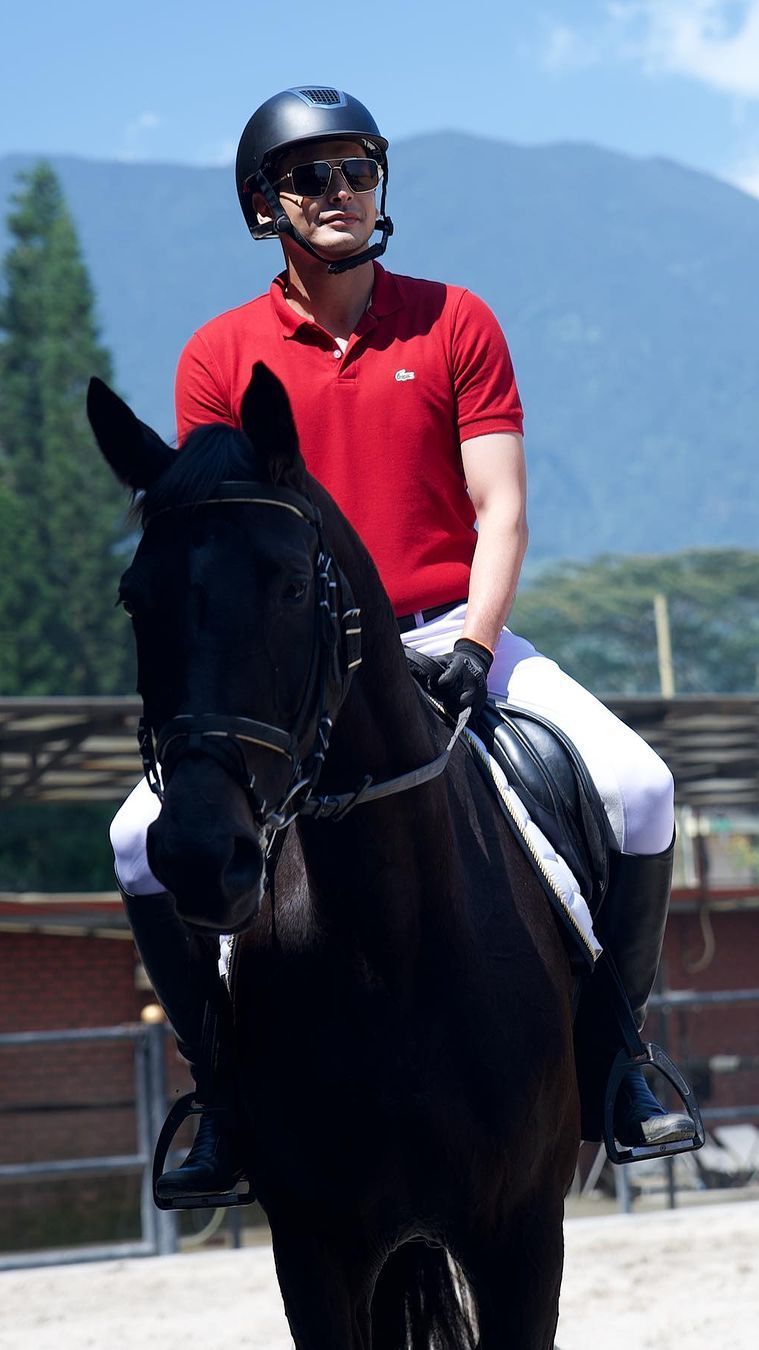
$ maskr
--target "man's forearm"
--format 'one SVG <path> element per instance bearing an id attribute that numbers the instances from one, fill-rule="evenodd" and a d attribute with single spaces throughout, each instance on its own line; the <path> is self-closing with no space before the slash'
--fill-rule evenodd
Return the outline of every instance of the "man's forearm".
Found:
<path id="1" fill-rule="evenodd" d="M 479 531 L 472 566 L 466 617 L 462 636 L 481 643 L 493 652 L 514 600 L 528 539 L 527 525 L 523 516 L 515 521 L 510 513 L 492 509 L 478 521 Z"/>

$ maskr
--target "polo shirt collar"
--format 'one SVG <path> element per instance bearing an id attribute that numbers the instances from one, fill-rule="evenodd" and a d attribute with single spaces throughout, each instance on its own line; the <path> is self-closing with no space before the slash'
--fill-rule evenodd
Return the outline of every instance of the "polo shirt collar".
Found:
<path id="1" fill-rule="evenodd" d="M 373 265 L 374 269 L 374 285 L 367 315 L 363 316 L 358 326 L 360 330 L 365 319 L 372 318 L 379 319 L 402 308 L 403 303 L 395 277 L 375 261 Z M 285 296 L 286 271 L 277 275 L 272 281 L 269 293 L 274 312 L 281 326 L 284 337 L 292 337 L 301 327 L 312 328 L 312 323 L 298 314 L 288 303 Z"/>
<path id="2" fill-rule="evenodd" d="M 310 327 L 311 323 L 298 314 L 288 303 L 285 296 L 285 290 L 287 274 L 284 272 L 277 275 L 273 280 L 270 287 L 270 297 L 273 309 L 283 331 L 283 337 L 292 337 L 301 326 Z"/>
<path id="3" fill-rule="evenodd" d="M 403 307 L 403 302 L 395 276 L 375 261 L 373 265 L 374 269 L 374 284 L 369 309 L 376 317 L 383 317 L 399 310 Z"/>

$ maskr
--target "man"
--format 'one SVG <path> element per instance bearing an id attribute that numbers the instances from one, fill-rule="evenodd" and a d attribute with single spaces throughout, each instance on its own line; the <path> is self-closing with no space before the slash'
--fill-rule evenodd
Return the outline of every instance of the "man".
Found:
<path id="1" fill-rule="evenodd" d="M 192 336 L 180 358 L 176 390 L 179 442 L 196 426 L 218 420 L 239 426 L 239 409 L 254 361 L 263 359 L 288 388 L 306 465 L 335 498 L 367 544 L 394 605 L 404 642 L 419 651 L 440 657 L 446 668 L 438 690 L 449 711 L 481 708 L 488 690 L 547 716 L 575 741 L 603 799 L 617 851 L 615 882 L 605 903 L 603 938 L 615 957 L 640 1025 L 658 964 L 668 901 L 674 827 L 672 778 L 665 766 L 642 741 L 525 640 L 505 629 L 527 543 L 522 413 L 508 347 L 491 311 L 464 289 L 392 275 L 377 264 L 393 228 L 384 210 L 388 179 L 387 144 L 365 106 L 341 91 L 317 86 L 287 90 L 266 101 L 250 119 L 240 141 L 236 169 L 239 200 L 253 239 L 280 238 L 286 266 L 267 294 L 213 320 Z M 143 784 L 120 810 L 112 828 L 117 870 L 138 947 L 191 1066 L 199 1065 L 203 1005 L 214 977 L 212 957 L 184 927 L 147 865 L 144 834 L 158 804 Z M 230 1117 L 204 1115 L 195 1144 L 183 1166 L 161 1179 L 163 1193 L 175 1197 L 221 1192 L 240 1176 Z M 664 1112 L 638 1070 L 628 1072 L 618 1100 L 614 1131 L 623 1144 L 672 1143 L 693 1138 L 689 1116 Z M 221 1064 L 215 1097 L 222 1100 L 229 1076 Z"/>

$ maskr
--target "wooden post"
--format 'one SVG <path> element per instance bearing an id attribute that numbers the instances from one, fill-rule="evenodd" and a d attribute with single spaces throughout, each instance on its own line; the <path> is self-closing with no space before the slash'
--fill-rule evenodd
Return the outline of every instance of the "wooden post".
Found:
<path id="1" fill-rule="evenodd" d="M 662 593 L 656 593 L 653 598 L 657 646 L 657 652 L 661 693 L 663 698 L 673 698 L 675 693 L 675 687 L 667 597 Z"/>

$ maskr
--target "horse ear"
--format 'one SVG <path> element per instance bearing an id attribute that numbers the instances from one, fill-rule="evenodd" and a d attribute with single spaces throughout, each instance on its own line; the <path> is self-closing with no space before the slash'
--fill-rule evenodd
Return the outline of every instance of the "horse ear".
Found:
<path id="1" fill-rule="evenodd" d="M 175 459 L 176 453 L 149 427 L 140 421 L 124 401 L 120 398 L 100 379 L 93 377 L 89 383 L 87 397 L 87 414 L 100 449 L 117 478 L 135 491 L 148 487 Z"/>
<path id="2" fill-rule="evenodd" d="M 299 450 L 298 439 L 289 399 L 283 384 L 263 362 L 256 362 L 253 367 L 252 378 L 243 398 L 241 409 L 242 428 L 258 454 L 263 457 L 269 468 L 272 483 L 282 483 L 297 490 L 303 488 L 306 475 L 306 467 Z"/>

